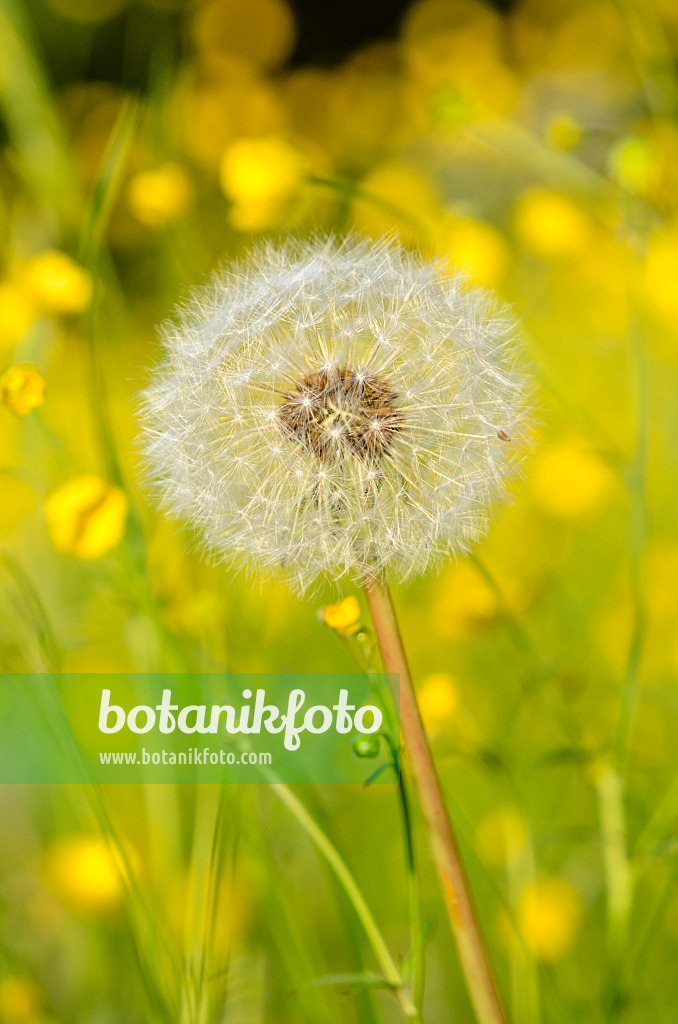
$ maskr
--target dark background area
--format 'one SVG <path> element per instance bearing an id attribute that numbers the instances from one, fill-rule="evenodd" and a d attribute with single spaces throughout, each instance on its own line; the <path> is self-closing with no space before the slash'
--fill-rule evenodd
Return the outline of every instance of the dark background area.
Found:
<path id="1" fill-rule="evenodd" d="M 165 52 L 179 51 L 184 44 L 183 24 L 188 4 L 176 11 L 155 9 L 141 2 L 133 2 L 120 14 L 95 25 L 78 24 L 54 14 L 42 0 L 24 0 L 24 6 L 37 36 L 45 63 L 56 85 L 64 85 L 71 81 L 93 80 L 119 83 L 132 88 L 146 88 L 152 56 L 163 42 Z M 411 4 L 411 0 L 288 0 L 294 12 L 297 26 L 297 42 L 288 66 L 336 66 L 358 48 L 374 41 L 396 38 L 403 15 Z M 495 0 L 494 6 L 506 10 L 511 0 Z"/>

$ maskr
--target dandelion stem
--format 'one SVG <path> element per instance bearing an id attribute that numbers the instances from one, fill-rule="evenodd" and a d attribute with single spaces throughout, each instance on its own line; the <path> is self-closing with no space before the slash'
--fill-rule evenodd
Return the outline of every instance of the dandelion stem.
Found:
<path id="1" fill-rule="evenodd" d="M 400 706 L 401 726 L 412 773 L 433 850 L 433 854 L 444 894 L 449 917 L 474 1010 L 479 1024 L 505 1024 L 506 1020 L 483 943 L 441 786 L 421 718 L 393 605 L 387 585 L 379 580 L 365 581 L 365 590 L 386 670 L 400 676 Z"/>

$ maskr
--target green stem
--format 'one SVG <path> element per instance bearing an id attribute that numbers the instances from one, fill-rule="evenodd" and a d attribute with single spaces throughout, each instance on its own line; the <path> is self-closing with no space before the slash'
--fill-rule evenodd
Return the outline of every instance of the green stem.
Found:
<path id="1" fill-rule="evenodd" d="M 506 1020 L 481 936 L 472 900 L 440 783 L 421 718 L 388 586 L 380 580 L 367 580 L 365 590 L 386 670 L 400 676 L 400 705 L 401 727 L 409 760 L 445 899 L 449 918 L 458 948 L 461 963 L 478 1024 L 506 1024 Z"/>
<path id="2" fill-rule="evenodd" d="M 623 781 L 618 772 L 610 763 L 600 770 L 596 783 L 606 880 L 608 938 L 612 975 L 617 978 L 628 937 L 629 921 L 632 900 L 632 875 L 626 848 L 626 828 L 623 797 Z"/>
<path id="3" fill-rule="evenodd" d="M 389 747 L 392 759 L 398 775 L 398 793 L 403 829 L 410 937 L 410 950 L 413 1000 L 418 1011 L 422 1015 L 425 984 L 425 946 L 424 942 L 421 891 L 417 870 L 416 853 L 409 795 L 400 757 L 400 734 L 399 721 L 390 687 L 380 672 L 376 673 L 363 660 L 354 646 L 347 642 L 347 647 L 361 669 L 372 681 L 385 712 L 387 721 L 384 735 Z M 371 654 L 379 649 L 375 646 Z"/>
<path id="4" fill-rule="evenodd" d="M 362 925 L 386 981 L 394 990 L 405 1016 L 416 1024 L 421 1024 L 420 1015 L 409 994 L 395 962 L 390 953 L 383 937 L 365 900 L 350 870 L 336 848 L 299 800 L 287 786 L 279 782 L 273 782 L 271 788 L 292 813 L 330 865 L 351 903 Z M 265 773 L 273 779 L 272 773 Z"/>
<path id="5" fill-rule="evenodd" d="M 405 776 L 399 763 L 399 793 L 405 841 L 409 915 L 411 940 L 412 974 L 412 990 L 413 1000 L 420 1014 L 422 1013 L 425 985 L 425 949 L 423 937 L 423 927 L 420 883 L 418 878 L 412 821 Z"/>

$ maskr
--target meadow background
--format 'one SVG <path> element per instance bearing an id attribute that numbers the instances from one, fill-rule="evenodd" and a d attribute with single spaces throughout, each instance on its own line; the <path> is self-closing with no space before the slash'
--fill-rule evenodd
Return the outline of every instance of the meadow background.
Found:
<path id="1" fill-rule="evenodd" d="M 678 74 L 678 8 L 672 0 L 522 0 L 503 13 L 476 0 L 418 0 L 391 33 L 343 54 L 298 55 L 296 13 L 281 0 L 0 0 L 0 668 L 4 671 L 354 670 L 348 635 L 360 626 L 350 603 L 325 619 L 324 608 L 354 594 L 350 586 L 298 601 L 281 583 L 248 580 L 191 554 L 190 537 L 160 518 L 144 497 L 135 450 L 135 398 L 159 352 L 154 327 L 218 261 L 240 254 L 255 237 L 352 228 L 372 236 L 395 230 L 406 245 L 441 257 L 511 303 L 520 317 L 539 389 L 535 445 L 511 504 L 498 511 L 490 535 L 472 556 L 396 593 L 419 694 L 506 1005 L 515 1024 L 675 1024 L 678 1020 L 678 518 Z M 295 818 L 269 787 L 5 787 L 0 788 L 0 1020 L 5 1024 L 237 1024 L 380 1024 L 404 1019 L 393 995 L 368 981 L 377 968 L 351 905 Z M 343 853 L 405 974 L 410 943 L 401 827 L 394 787 L 303 787 L 297 794 Z M 423 836 L 418 835 L 427 967 L 424 1019 L 431 1023 L 473 1020 Z M 338 4 L 325 12 L 342 39 L 361 11 Z"/>

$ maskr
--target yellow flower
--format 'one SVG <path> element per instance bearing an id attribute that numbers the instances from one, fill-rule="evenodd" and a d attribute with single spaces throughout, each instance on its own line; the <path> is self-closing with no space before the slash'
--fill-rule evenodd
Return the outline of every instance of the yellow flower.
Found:
<path id="1" fill-rule="evenodd" d="M 23 335 L 33 322 L 37 315 L 35 304 L 24 288 L 14 281 L 0 282 L 0 347 L 11 346 Z"/>
<path id="2" fill-rule="evenodd" d="M 104 841 L 96 837 L 82 836 L 72 836 L 60 840 L 50 852 L 47 867 L 48 878 L 53 889 L 63 902 L 77 910 L 94 912 L 107 910 L 119 904 L 122 893 L 121 879 L 114 858 Z"/>
<path id="3" fill-rule="evenodd" d="M 658 233 L 651 239 L 648 245 L 645 267 L 645 286 L 648 303 L 656 313 L 672 318 L 678 313 L 678 290 L 675 283 L 678 278 L 678 231 L 674 231 Z"/>
<path id="4" fill-rule="evenodd" d="M 71 479 L 50 493 L 45 502 L 45 512 L 48 532 L 55 549 L 61 553 L 71 555 L 84 560 L 100 558 L 118 544 L 124 535 L 128 503 L 126 496 L 119 488 L 94 475 L 83 475 Z"/>
<path id="5" fill-rule="evenodd" d="M 582 134 L 581 126 L 578 120 L 570 114 L 561 114 L 553 117 L 546 126 L 546 136 L 554 148 L 565 151 L 572 150 L 578 146 L 581 140 Z"/>
<path id="6" fill-rule="evenodd" d="M 12 976 L 8 976 L 0 980 L 0 1020 L 5 1024 L 23 1024 L 23 1022 L 35 1021 L 40 1011 L 40 1000 L 38 992 L 34 984 L 28 979 Z"/>
<path id="7" fill-rule="evenodd" d="M 494 809 L 483 817 L 476 830 L 476 839 L 479 850 L 486 861 L 499 867 L 504 867 L 507 863 L 515 860 L 527 846 L 527 832 L 523 817 L 515 807 L 506 806 Z"/>
<path id="8" fill-rule="evenodd" d="M 654 147 L 651 141 L 640 136 L 624 136 L 616 141 L 608 157 L 608 165 L 611 176 L 623 187 L 629 191 L 646 197 L 659 184 L 662 170 Z"/>
<path id="9" fill-rule="evenodd" d="M 591 237 L 591 224 L 588 217 L 566 196 L 546 189 L 536 188 L 524 193 L 518 200 L 514 212 L 515 231 L 520 242 L 527 248 L 539 255 L 551 258 L 566 257 L 577 255 L 585 249 Z"/>
<path id="10" fill-rule="evenodd" d="M 41 405 L 44 400 L 45 383 L 43 378 L 35 367 L 29 364 L 17 364 L 8 368 L 0 377 L 0 402 L 18 417 L 24 417 L 33 409 Z"/>
<path id="11" fill-rule="evenodd" d="M 418 702 L 421 715 L 427 730 L 434 731 L 441 725 L 452 718 L 459 708 L 460 700 L 457 686 L 454 679 L 449 673 L 439 672 L 426 676 L 418 690 Z"/>
<path id="12" fill-rule="evenodd" d="M 341 635 L 351 635 L 357 632 L 360 624 L 361 612 L 357 597 L 349 596 L 340 602 L 326 606 L 323 616 L 325 624 Z"/>
<path id="13" fill-rule="evenodd" d="M 550 877 L 538 880 L 528 885 L 520 895 L 517 911 L 518 927 L 526 945 L 536 959 L 551 962 L 562 958 L 573 946 L 582 916 L 581 900 L 571 885 L 562 878 Z"/>
<path id="14" fill-rule="evenodd" d="M 282 63 L 290 52 L 294 44 L 295 30 L 293 15 L 285 0 L 209 0 L 197 6 L 194 18 L 193 33 L 198 49 L 203 56 L 236 54 L 245 57 L 255 65 L 270 68 Z"/>
<path id="15" fill-rule="evenodd" d="M 564 519 L 581 517 L 594 512 L 607 498 L 612 488 L 614 478 L 609 468 L 595 452 L 584 447 L 578 441 L 566 441 L 549 449 L 545 449 L 535 464 L 532 487 L 535 500 L 545 511 Z"/>
<path id="16" fill-rule="evenodd" d="M 220 183 L 227 198 L 234 204 L 230 214 L 231 223 L 240 230 L 260 230 L 273 225 L 284 215 L 288 205 L 298 194 L 304 183 L 307 171 L 307 163 L 304 153 L 280 136 L 267 136 L 237 139 L 225 150 L 220 167 Z"/>
<path id="17" fill-rule="evenodd" d="M 58 251 L 49 251 L 32 258 L 24 265 L 22 276 L 24 285 L 36 304 L 46 313 L 69 315 L 80 313 L 86 308 L 91 298 L 92 286 L 90 275 L 66 254 Z"/>
<path id="18" fill-rule="evenodd" d="M 496 616 L 498 609 L 497 596 L 490 586 L 474 566 L 466 562 L 462 562 L 442 578 L 438 586 L 438 597 L 431 606 L 431 619 L 439 635 L 447 637 L 468 635 L 485 626 Z"/>
<path id="19" fill-rule="evenodd" d="M 376 238 L 396 229 L 403 244 L 423 243 L 432 238 L 443 215 L 431 184 L 417 170 L 395 162 L 388 162 L 373 168 L 361 182 L 361 191 L 365 196 L 358 195 L 351 206 L 354 226 L 361 232 Z"/>
<path id="20" fill-rule="evenodd" d="M 128 187 L 128 204 L 133 215 L 142 223 L 150 227 L 162 227 L 172 223 L 181 218 L 190 205 L 193 195 L 192 185 L 186 172 L 177 164 L 169 162 L 159 167 L 140 171 L 132 177 Z"/>
<path id="21" fill-rule="evenodd" d="M 444 249 L 449 255 L 450 264 L 456 269 L 460 268 L 466 271 L 479 284 L 485 287 L 494 288 L 501 284 L 507 269 L 509 257 L 509 250 L 503 235 L 493 226 L 485 222 L 468 218 L 454 220 L 443 243 Z"/>

